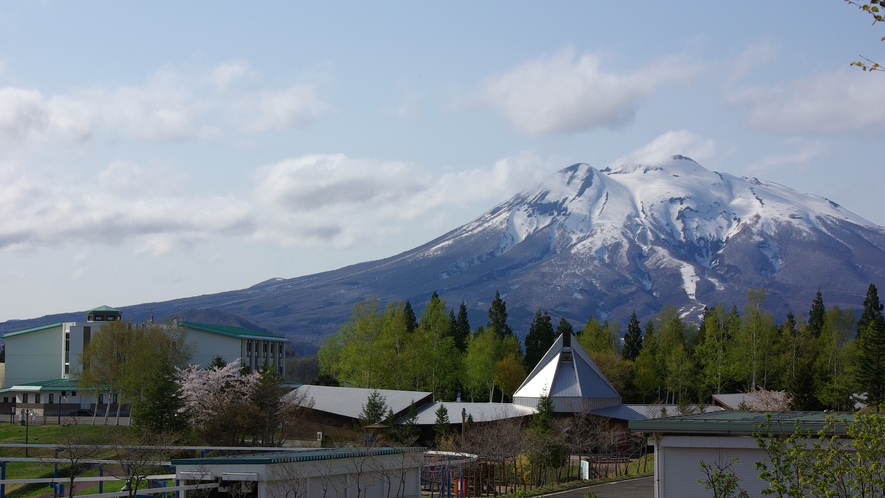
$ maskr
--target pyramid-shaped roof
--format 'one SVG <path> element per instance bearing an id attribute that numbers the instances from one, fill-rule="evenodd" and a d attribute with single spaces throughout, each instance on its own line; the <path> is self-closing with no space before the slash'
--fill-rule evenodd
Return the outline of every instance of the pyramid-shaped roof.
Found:
<path id="1" fill-rule="evenodd" d="M 545 394 L 551 396 L 555 412 L 575 412 L 588 411 L 621 404 L 621 397 L 599 368 L 573 336 L 566 338 L 560 335 L 541 360 L 513 395 L 513 403 L 532 407 L 536 407 L 539 400 Z"/>

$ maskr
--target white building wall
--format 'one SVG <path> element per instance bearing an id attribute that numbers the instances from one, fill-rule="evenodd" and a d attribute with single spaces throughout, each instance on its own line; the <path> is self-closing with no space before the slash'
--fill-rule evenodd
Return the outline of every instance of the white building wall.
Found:
<path id="1" fill-rule="evenodd" d="M 64 329 L 65 324 L 54 327 L 5 338 L 6 350 L 6 365 L 5 388 L 20 384 L 63 378 Z"/>
<path id="2" fill-rule="evenodd" d="M 710 498 L 712 491 L 705 490 L 705 485 L 697 482 L 704 479 L 705 475 L 699 465 L 701 461 L 723 467 L 728 464 L 731 458 L 738 458 L 738 462 L 731 467 L 740 480 L 738 484 L 752 497 L 762 496 L 761 490 L 768 486 L 766 482 L 758 478 L 759 471 L 755 469 L 755 463 L 766 458 L 765 452 L 759 448 L 755 439 L 748 436 L 668 436 L 664 435 L 656 442 L 655 465 L 655 498 Z M 653 437 L 650 442 L 655 442 Z"/>
<path id="3" fill-rule="evenodd" d="M 241 351 L 241 339 L 202 331 L 188 328 L 187 330 L 186 342 L 196 344 L 190 363 L 200 365 L 204 367 L 211 363 L 216 356 L 222 357 L 226 363 L 228 363 L 242 356 Z"/>

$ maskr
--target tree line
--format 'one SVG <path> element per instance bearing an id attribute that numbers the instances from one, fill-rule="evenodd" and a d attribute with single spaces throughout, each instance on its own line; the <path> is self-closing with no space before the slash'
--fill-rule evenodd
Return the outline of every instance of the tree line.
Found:
<path id="1" fill-rule="evenodd" d="M 320 383 L 343 383 L 357 387 L 431 391 L 436 400 L 453 400 L 458 392 L 469 401 L 501 400 L 512 395 L 560 334 L 573 334 L 627 402 L 709 403 L 712 394 L 755 391 L 759 389 L 787 391 L 793 410 L 850 409 L 860 394 L 872 405 L 885 402 L 885 322 L 876 286 L 870 283 L 860 317 L 852 310 L 826 306 L 819 290 L 805 315 L 789 312 L 780 323 L 765 308 L 765 288 L 749 290 L 744 308 L 719 304 L 705 309 L 697 324 L 685 319 L 674 306 L 666 306 L 643 325 L 633 313 L 623 334 L 617 322 L 591 318 L 578 331 L 563 317 L 554 329 L 552 316 L 538 309 L 522 344 L 507 323 L 506 304 L 497 291 L 488 313 L 489 323 L 471 330 L 464 302 L 450 310 L 436 292 L 418 319 L 408 301 L 382 304 L 375 298 L 357 304 L 350 319 L 323 343 L 319 353 Z"/>

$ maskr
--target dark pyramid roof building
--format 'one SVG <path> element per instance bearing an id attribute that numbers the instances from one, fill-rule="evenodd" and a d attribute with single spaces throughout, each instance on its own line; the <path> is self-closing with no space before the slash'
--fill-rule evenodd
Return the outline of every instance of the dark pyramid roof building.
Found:
<path id="1" fill-rule="evenodd" d="M 571 413 L 586 412 L 602 408 L 621 405 L 621 397 L 599 368 L 584 350 L 573 336 L 564 337 L 560 335 L 542 359 L 513 395 L 513 403 L 536 408 L 540 397 L 546 394 L 551 397 L 555 412 L 567 412 Z"/>

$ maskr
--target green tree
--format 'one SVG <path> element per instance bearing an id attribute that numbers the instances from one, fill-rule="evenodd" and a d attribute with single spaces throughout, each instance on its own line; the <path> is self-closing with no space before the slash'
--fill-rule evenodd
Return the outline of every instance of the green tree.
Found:
<path id="1" fill-rule="evenodd" d="M 451 327 L 453 337 L 454 337 L 456 349 L 462 353 L 466 351 L 468 339 L 470 335 L 471 330 L 468 318 L 468 314 L 466 305 L 464 301 L 461 301 L 457 316 L 454 316 L 454 313 L 450 314 L 452 321 Z"/>
<path id="2" fill-rule="evenodd" d="M 695 350 L 695 355 L 699 369 L 700 388 L 704 393 L 715 394 L 723 393 L 734 381 L 736 369 L 736 364 L 734 335 L 738 332 L 740 324 L 738 315 L 726 312 L 724 307 L 721 303 L 708 311 L 703 322 L 704 326 L 700 341 Z"/>
<path id="3" fill-rule="evenodd" d="M 526 371 L 514 352 L 510 352 L 501 359 L 496 362 L 493 378 L 494 384 L 499 387 L 503 395 L 511 397 L 526 377 Z"/>
<path id="4" fill-rule="evenodd" d="M 826 309 L 823 302 L 821 290 L 818 290 L 812 304 L 812 306 L 809 312 L 808 328 L 813 337 L 818 337 L 823 329 L 826 316 Z"/>
<path id="5" fill-rule="evenodd" d="M 529 331 L 525 339 L 525 361 L 527 369 L 530 371 L 538 364 L 545 354 L 555 341 L 554 332 L 551 317 L 546 313 L 538 309 L 530 325 Z"/>
<path id="6" fill-rule="evenodd" d="M 406 300 L 404 304 L 404 311 L 406 327 L 409 333 L 414 332 L 417 328 L 418 324 L 416 315 L 411 305 L 409 300 Z"/>
<path id="7" fill-rule="evenodd" d="M 577 336 L 578 340 L 581 345 L 587 352 L 602 351 L 614 351 L 619 340 L 618 336 L 614 334 L 608 324 L 602 324 L 594 318 L 590 318 L 583 328 Z"/>
<path id="8" fill-rule="evenodd" d="M 505 301 L 502 299 L 498 290 L 496 290 L 495 297 L 488 312 L 489 321 L 486 328 L 494 329 L 500 338 L 512 335 L 512 330 L 507 323 L 508 314 L 507 314 Z"/>
<path id="9" fill-rule="evenodd" d="M 334 347 L 339 347 L 330 372 L 328 372 L 340 380 L 345 381 L 356 387 L 377 388 L 383 376 L 383 363 L 378 361 L 383 351 L 381 320 L 378 300 L 375 296 L 366 301 L 355 304 L 351 318 L 339 328 L 337 343 L 333 342 L 329 343 L 329 350 L 326 354 L 331 353 Z"/>
<path id="10" fill-rule="evenodd" d="M 415 345 L 416 349 L 415 356 L 418 373 L 418 385 L 432 392 L 435 400 L 446 399 L 453 397 L 458 375 L 460 358 L 457 354 L 451 331 L 451 325 L 444 301 L 435 292 L 422 314 L 416 334 Z"/>
<path id="11" fill-rule="evenodd" d="M 260 377 L 251 394 L 251 401 L 256 409 L 256 416 L 252 419 L 253 425 L 253 441 L 261 441 L 261 445 L 267 447 L 278 446 L 282 444 L 282 426 L 288 415 L 287 411 L 288 405 L 283 399 L 284 395 L 290 391 L 285 386 L 282 376 L 273 368 L 260 370 Z"/>
<path id="12" fill-rule="evenodd" d="M 393 417 L 393 413 L 386 403 L 386 398 L 377 391 L 373 391 L 368 397 L 366 403 L 362 407 L 362 409 L 358 417 L 361 428 L 369 425 L 383 423 L 390 423 Z"/>
<path id="13" fill-rule="evenodd" d="M 488 393 L 488 400 L 491 401 L 492 394 L 494 387 L 494 373 L 500 347 L 500 341 L 493 329 L 483 330 L 470 338 L 464 360 L 464 366 L 462 374 L 462 383 L 470 397 L 471 403 L 484 394 Z"/>
<path id="14" fill-rule="evenodd" d="M 434 430 L 437 442 L 441 440 L 447 436 L 451 428 L 451 424 L 450 422 L 447 408 L 441 403 L 439 407 L 435 412 L 436 416 L 434 426 Z"/>
<path id="15" fill-rule="evenodd" d="M 870 323 L 862 333 L 860 341 L 860 354 L 857 360 L 857 369 L 858 386 L 866 395 L 866 404 L 876 406 L 877 412 L 885 399 L 885 318 L 878 316 Z"/>
<path id="16" fill-rule="evenodd" d="M 624 336 L 624 346 L 621 352 L 622 358 L 631 362 L 636 360 L 642 348 L 642 331 L 635 310 L 631 315 L 627 328 L 627 332 Z"/>
<path id="17" fill-rule="evenodd" d="M 138 430 L 155 433 L 182 434 L 187 430 L 189 423 L 183 409 L 184 401 L 176 379 L 175 367 L 169 357 L 159 358 L 157 369 L 150 376 L 143 396 L 132 405 L 132 425 Z"/>
<path id="18" fill-rule="evenodd" d="M 748 390 L 755 390 L 757 386 L 766 387 L 771 366 L 770 362 L 773 342 L 776 331 L 773 316 L 764 310 L 765 292 L 764 288 L 749 290 L 747 295 L 748 303 L 745 307 L 740 333 L 737 337 L 737 354 L 744 359 L 740 364 L 742 379 L 746 384 Z"/>
<path id="19" fill-rule="evenodd" d="M 877 317 L 882 317 L 883 310 L 883 306 L 879 299 L 876 286 L 871 283 L 868 288 L 868 290 L 864 301 L 864 305 L 862 313 L 856 324 L 857 329 L 857 338 L 861 338 L 861 332 L 867 328 Z"/>
<path id="20" fill-rule="evenodd" d="M 186 365 L 191 355 L 192 345 L 188 344 L 183 330 L 173 327 L 164 327 L 154 324 L 138 325 L 123 320 L 104 323 L 94 335 L 78 360 L 78 367 L 74 375 L 82 389 L 94 392 L 107 392 L 109 408 L 113 396 L 118 398 L 116 420 L 119 424 L 120 406 L 127 401 L 136 405 L 141 404 L 151 380 L 162 366 L 161 359 L 168 358 L 172 365 L 182 367 Z"/>

